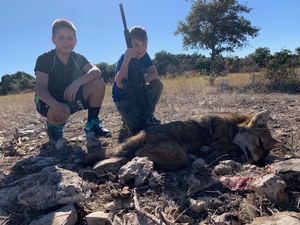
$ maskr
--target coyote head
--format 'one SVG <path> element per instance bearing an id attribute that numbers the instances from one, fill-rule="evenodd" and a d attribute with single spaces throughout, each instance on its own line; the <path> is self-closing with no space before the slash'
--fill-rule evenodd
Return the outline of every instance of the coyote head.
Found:
<path id="1" fill-rule="evenodd" d="M 252 161 L 252 159 L 257 162 L 263 159 L 266 153 L 270 151 L 272 147 L 277 141 L 272 137 L 267 125 L 268 120 L 271 119 L 269 110 L 267 110 L 258 113 L 252 118 L 248 124 L 244 124 L 240 125 L 239 131 L 235 137 L 233 142 L 241 148 L 245 154 L 247 158 L 247 160 Z"/>

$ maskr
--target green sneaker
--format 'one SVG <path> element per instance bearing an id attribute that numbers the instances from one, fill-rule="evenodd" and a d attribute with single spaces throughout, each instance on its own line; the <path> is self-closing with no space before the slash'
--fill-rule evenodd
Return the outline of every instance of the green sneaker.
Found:
<path id="1" fill-rule="evenodd" d="M 111 132 L 107 129 L 102 127 L 101 125 L 102 121 L 98 118 L 94 119 L 92 119 L 91 122 L 86 121 L 84 130 L 86 133 L 90 131 L 91 131 L 95 132 L 96 135 L 100 137 L 109 137 L 111 136 Z"/>

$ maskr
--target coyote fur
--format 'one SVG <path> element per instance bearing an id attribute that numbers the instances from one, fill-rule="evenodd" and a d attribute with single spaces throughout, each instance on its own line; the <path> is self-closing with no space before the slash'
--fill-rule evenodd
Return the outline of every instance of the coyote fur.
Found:
<path id="1" fill-rule="evenodd" d="M 126 141 L 118 146 L 113 148 L 105 148 L 93 153 L 87 154 L 83 161 L 83 165 L 92 165 L 100 160 L 113 157 L 125 157 L 129 160 L 136 156 L 143 157 L 147 157 L 154 162 L 155 166 L 164 169 L 177 169 L 187 166 L 189 162 L 188 155 L 190 152 L 192 154 L 202 146 L 207 146 L 213 149 L 222 150 L 232 150 L 241 149 L 244 153 L 248 161 L 257 162 L 263 159 L 268 152 L 277 141 L 273 139 L 267 125 L 270 115 L 269 109 L 252 116 L 243 114 L 231 113 L 213 113 L 196 116 L 184 121 L 176 121 L 156 126 L 143 130 L 136 135 L 131 137 Z"/>

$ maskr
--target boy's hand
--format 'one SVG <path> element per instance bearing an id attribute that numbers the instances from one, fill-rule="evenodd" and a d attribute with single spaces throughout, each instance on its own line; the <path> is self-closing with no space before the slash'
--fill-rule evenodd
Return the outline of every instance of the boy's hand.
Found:
<path id="1" fill-rule="evenodd" d="M 124 61 L 125 61 L 129 62 L 131 58 L 134 58 L 135 57 L 135 53 L 133 49 L 132 48 L 128 48 L 125 53 Z"/>
<path id="2" fill-rule="evenodd" d="M 70 110 L 68 105 L 67 104 L 59 103 L 59 102 L 56 104 L 51 106 L 48 111 L 47 116 L 49 122 L 55 125 L 60 125 L 65 122 L 67 121 L 71 114 L 70 115 Z"/>
<path id="3" fill-rule="evenodd" d="M 73 100 L 74 102 L 76 97 L 77 91 L 78 91 L 80 86 L 76 81 L 77 80 L 73 81 L 65 90 L 64 95 L 64 100 L 72 102 Z"/>

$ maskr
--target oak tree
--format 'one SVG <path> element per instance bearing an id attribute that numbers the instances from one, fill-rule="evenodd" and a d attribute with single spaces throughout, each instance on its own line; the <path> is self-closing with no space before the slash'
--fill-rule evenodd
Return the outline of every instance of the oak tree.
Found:
<path id="1" fill-rule="evenodd" d="M 251 25 L 251 22 L 242 16 L 246 13 L 250 13 L 252 9 L 246 5 L 239 4 L 237 0 L 192 0 L 193 3 L 190 12 L 186 18 L 186 21 L 179 21 L 177 29 L 174 34 L 177 35 L 181 34 L 183 37 L 183 47 L 185 50 L 190 49 L 194 49 L 211 50 L 211 71 L 214 71 L 214 64 L 218 56 L 225 51 L 230 52 L 234 52 L 234 49 L 241 48 L 250 44 L 247 39 L 249 36 L 253 38 L 257 36 L 260 28 Z"/>

